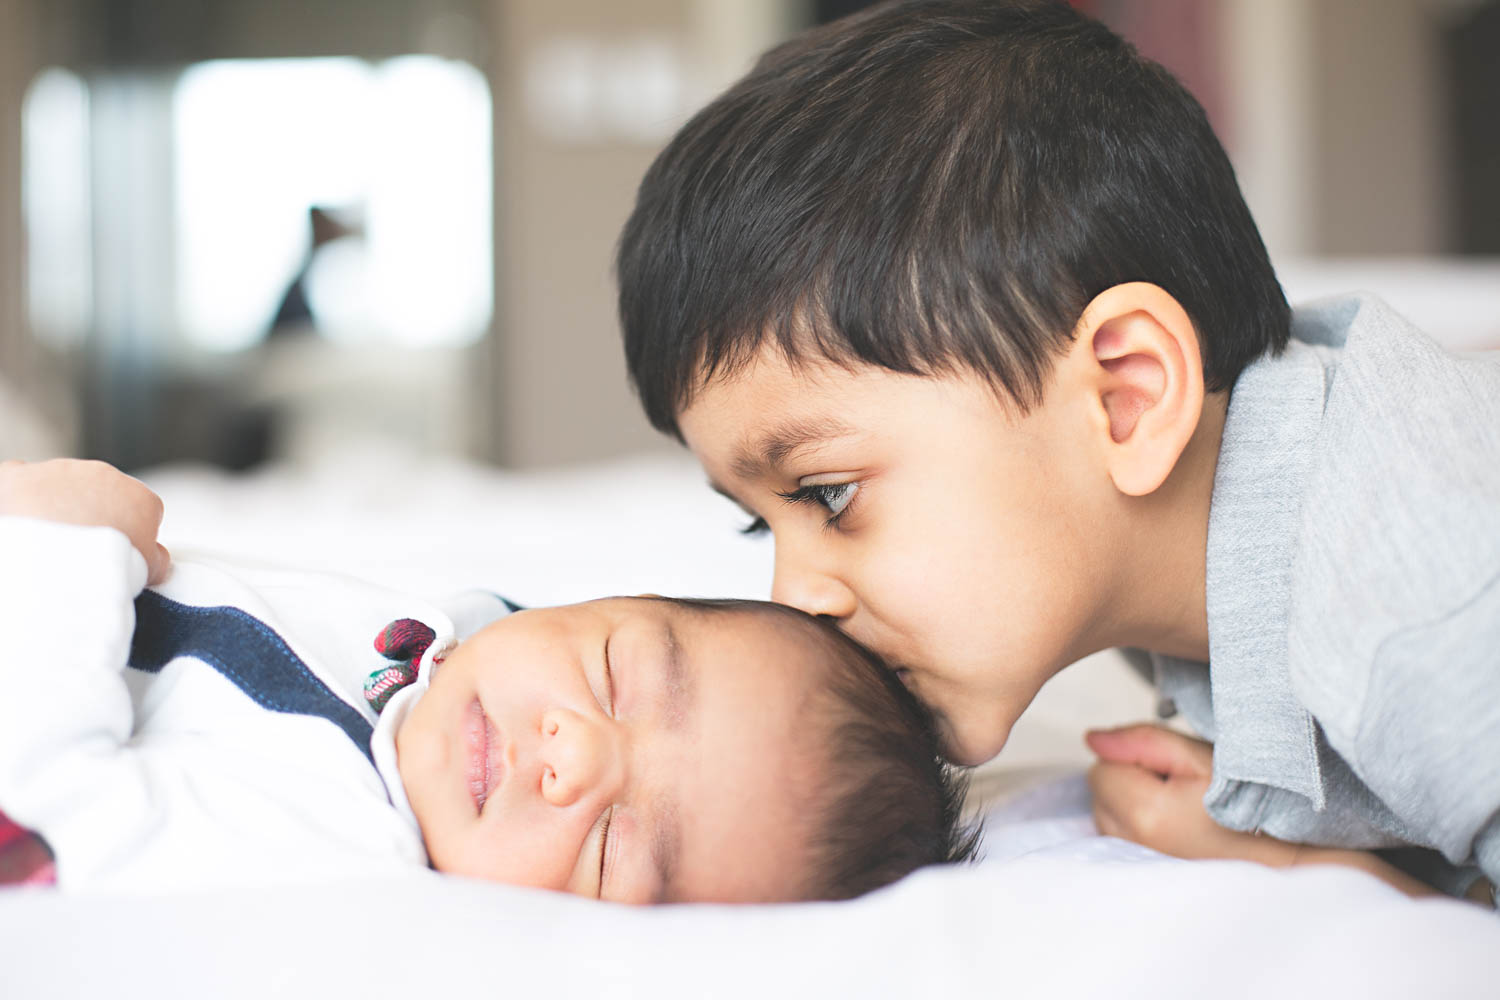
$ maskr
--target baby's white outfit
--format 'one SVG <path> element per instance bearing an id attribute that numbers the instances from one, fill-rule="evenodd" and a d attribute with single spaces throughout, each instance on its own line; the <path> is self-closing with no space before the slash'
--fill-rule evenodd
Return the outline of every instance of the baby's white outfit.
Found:
<path id="1" fill-rule="evenodd" d="M 176 558 L 167 582 L 145 591 L 145 560 L 118 530 L 0 517 L 0 636 L 10 636 L 0 676 L 0 809 L 47 840 L 56 858 L 58 886 L 65 889 L 136 890 L 262 884 L 364 875 L 428 864 L 423 841 L 397 772 L 394 737 L 403 717 L 426 689 L 433 658 L 514 607 L 496 595 L 474 592 L 438 605 L 349 578 L 200 558 Z M 364 696 L 367 680 L 394 665 L 373 644 L 399 618 L 430 627 L 431 639 L 416 659 L 417 679 L 397 691 L 378 714 Z"/>

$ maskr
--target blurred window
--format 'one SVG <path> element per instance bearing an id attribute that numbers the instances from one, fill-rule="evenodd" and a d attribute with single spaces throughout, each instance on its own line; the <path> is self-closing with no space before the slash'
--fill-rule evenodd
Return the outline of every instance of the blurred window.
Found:
<path id="1" fill-rule="evenodd" d="M 343 341 L 387 341 L 409 346 L 457 345 L 477 340 L 488 327 L 492 309 L 492 167 L 490 94 L 483 75 L 468 64 L 426 56 L 406 56 L 375 64 L 348 58 L 206 62 L 184 71 L 174 93 L 178 297 L 182 334 L 201 347 L 231 349 L 250 345 L 267 331 L 292 277 L 310 253 L 307 212 L 314 204 L 340 212 L 363 232 L 363 238 L 340 239 L 320 248 L 306 269 L 307 300 L 320 333 Z"/>
<path id="2" fill-rule="evenodd" d="M 354 58 L 226 60 L 198 63 L 164 75 L 125 70 L 86 76 L 49 68 L 32 80 L 24 106 L 24 200 L 27 226 L 29 309 L 37 335 L 57 347 L 71 347 L 91 334 L 114 340 L 110 316 L 127 315 L 161 347 L 172 341 L 211 352 L 250 348 L 267 334 L 294 281 L 320 334 L 342 342 L 390 343 L 408 347 L 459 346 L 482 338 L 491 321 L 493 298 L 491 97 L 484 74 L 465 62 L 412 54 L 374 63 Z M 309 212 L 317 205 L 356 234 L 313 248 Z M 143 254 L 161 269 L 140 274 Z"/>

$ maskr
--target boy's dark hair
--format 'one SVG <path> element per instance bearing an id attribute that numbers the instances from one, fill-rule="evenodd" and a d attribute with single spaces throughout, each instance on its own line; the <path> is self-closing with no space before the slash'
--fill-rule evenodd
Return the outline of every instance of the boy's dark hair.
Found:
<path id="1" fill-rule="evenodd" d="M 621 317 L 629 372 L 653 426 L 681 437 L 676 418 L 702 384 L 747 362 L 768 337 L 794 362 L 812 355 L 916 374 L 969 369 L 986 377 L 1025 411 L 1040 402 L 1052 357 L 1064 350 L 1085 307 L 1100 291 L 1128 281 L 1154 282 L 1179 300 L 1197 329 L 1208 390 L 1228 389 L 1248 361 L 1286 344 L 1290 312 L 1228 159 L 1199 104 L 1176 80 L 1102 25 L 1056 1 L 903 0 L 814 29 L 767 53 L 752 72 L 688 122 L 648 170 L 617 252 Z"/>
<path id="2" fill-rule="evenodd" d="M 782 617 L 788 625 L 805 631 L 826 653 L 819 661 L 827 669 L 814 695 L 803 707 L 808 722 L 805 728 L 822 747 L 811 782 L 800 790 L 809 798 L 809 838 L 802 898 L 810 900 L 848 899 L 894 882 L 922 866 L 972 861 L 978 847 L 979 829 L 960 822 L 966 783 L 960 772 L 945 761 L 933 717 L 877 656 L 826 621 L 785 605 L 759 601 L 674 599 L 675 603 L 706 611 L 744 612 Z"/>

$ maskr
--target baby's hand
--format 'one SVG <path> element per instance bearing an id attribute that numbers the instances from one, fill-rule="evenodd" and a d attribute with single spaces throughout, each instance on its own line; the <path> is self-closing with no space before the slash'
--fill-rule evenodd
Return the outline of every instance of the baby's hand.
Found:
<path id="1" fill-rule="evenodd" d="M 1295 863 L 1295 846 L 1267 837 L 1227 830 L 1211 820 L 1202 801 L 1212 776 L 1213 745 L 1159 726 L 1139 725 L 1120 729 L 1087 733 L 1086 741 L 1100 759 L 1089 771 L 1095 822 L 1103 834 L 1127 839 L 1170 855 L 1186 858 L 1242 859 L 1279 866 Z"/>
<path id="2" fill-rule="evenodd" d="M 58 459 L 37 463 L 14 461 L 0 462 L 0 516 L 18 516 L 78 525 L 111 527 L 121 531 L 142 554 L 147 562 L 149 583 L 157 583 L 166 577 L 171 557 L 157 539 L 164 508 L 159 497 L 139 481 L 102 462 L 67 459 Z"/>

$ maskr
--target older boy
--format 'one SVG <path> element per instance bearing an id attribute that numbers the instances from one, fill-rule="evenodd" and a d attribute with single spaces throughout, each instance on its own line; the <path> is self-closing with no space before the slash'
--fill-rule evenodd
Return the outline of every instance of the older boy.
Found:
<path id="1" fill-rule="evenodd" d="M 50 842 L 63 889 L 142 889 L 320 879 L 430 865 L 444 872 L 625 902 L 843 898 L 892 881 L 921 864 L 967 856 L 974 842 L 956 831 L 957 799 L 919 706 L 866 652 L 833 629 L 777 604 L 620 598 L 513 613 L 491 594 L 442 607 L 349 579 L 203 559 L 169 561 L 156 539 L 162 504 L 144 485 L 101 463 L 0 463 L 0 625 L 12 648 L 0 671 L 0 807 Z"/>
<path id="2" fill-rule="evenodd" d="M 1425 846 L 1466 871 L 1444 883 L 1460 890 L 1479 868 L 1500 875 L 1500 364 L 1450 357 L 1372 297 L 1345 298 L 1291 315 L 1229 162 L 1198 105 L 1175 80 L 1098 24 L 1059 3 L 896 2 L 810 33 L 779 48 L 683 129 L 647 173 L 619 249 L 620 306 L 629 368 L 652 424 L 686 441 L 718 488 L 777 538 L 774 598 L 829 618 L 883 655 L 937 715 L 953 758 L 971 764 L 993 756 L 1041 685 L 1069 662 L 1110 645 L 1149 649 L 1160 689 L 1216 747 L 1201 804 L 1222 827 L 1345 847 Z M 1094 741 L 1099 752 L 1137 777 L 1162 760 L 1138 733 Z M 1144 784 L 1131 784 L 1130 809 L 1150 808 Z M 1183 782 L 1153 782 L 1180 798 Z"/>

